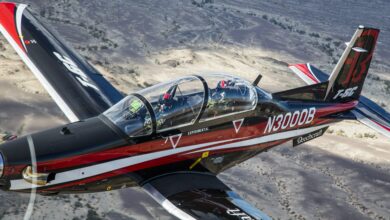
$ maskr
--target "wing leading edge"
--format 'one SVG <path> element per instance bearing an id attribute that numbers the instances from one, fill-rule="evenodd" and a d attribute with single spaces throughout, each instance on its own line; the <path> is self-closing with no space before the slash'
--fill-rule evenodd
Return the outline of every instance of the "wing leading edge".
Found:
<path id="1" fill-rule="evenodd" d="M 109 83 L 89 64 L 81 57 L 64 44 L 46 28 L 28 11 L 27 6 L 23 4 L 7 3 L 0 3 L 0 31 L 48 92 L 60 108 L 71 122 L 77 121 L 98 115 L 124 97 Z"/>
<path id="2" fill-rule="evenodd" d="M 257 219 L 268 220 L 272 219 L 262 212 L 252 206 L 241 198 L 214 175 L 206 173 L 173 173 L 154 178 L 143 185 L 143 189 L 155 200 L 161 205 L 170 213 L 180 219 L 190 220 L 197 219 L 215 219 L 238 220 L 248 220 Z"/>

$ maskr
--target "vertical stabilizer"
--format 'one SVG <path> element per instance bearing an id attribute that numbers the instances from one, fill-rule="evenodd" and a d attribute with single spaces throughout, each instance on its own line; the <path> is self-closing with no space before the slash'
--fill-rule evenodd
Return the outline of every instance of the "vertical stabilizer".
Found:
<path id="1" fill-rule="evenodd" d="M 347 43 L 347 47 L 341 57 L 331 74 L 328 85 L 327 91 L 325 96 L 325 100 L 339 102 L 343 102 L 360 99 L 359 98 L 372 58 L 379 33 L 379 29 L 369 28 L 359 26 L 349 43 Z"/>

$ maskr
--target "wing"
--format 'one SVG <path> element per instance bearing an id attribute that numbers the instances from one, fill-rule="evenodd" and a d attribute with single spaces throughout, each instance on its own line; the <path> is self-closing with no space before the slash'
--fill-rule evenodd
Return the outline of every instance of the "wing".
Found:
<path id="1" fill-rule="evenodd" d="M 380 133 L 390 138 L 390 114 L 384 109 L 371 100 L 364 96 L 360 96 L 358 104 L 354 110 L 345 113 L 337 116 L 337 118 L 342 119 L 352 119 L 357 120 L 362 123 Z M 310 64 L 295 64 L 288 67 L 295 73 L 304 81 L 309 85 L 325 82 L 329 79 L 329 75 L 323 72 Z"/>
<path id="2" fill-rule="evenodd" d="M 214 219 L 245 220 L 260 219 L 267 220 L 271 218 L 255 208 L 241 198 L 214 175 L 209 173 L 171 173 L 153 179 L 144 184 L 143 188 L 149 195 L 166 209 L 170 213 L 180 219 L 190 220 L 195 219 Z"/>
<path id="3" fill-rule="evenodd" d="M 27 10 L 27 6 L 23 4 L 5 3 L 0 3 L 0 31 L 5 37 L 25 63 L 41 83 L 64 113 L 71 122 L 77 121 L 98 115 L 117 102 L 122 98 L 122 95 L 98 73 L 95 69 L 63 43 L 46 28 Z"/>

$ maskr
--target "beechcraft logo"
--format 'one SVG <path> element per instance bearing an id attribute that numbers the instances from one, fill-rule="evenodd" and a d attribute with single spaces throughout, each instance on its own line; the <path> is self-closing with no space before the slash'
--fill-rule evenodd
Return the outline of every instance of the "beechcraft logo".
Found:
<path id="1" fill-rule="evenodd" d="M 100 90 L 93 84 L 91 82 L 88 77 L 71 59 L 60 54 L 56 52 L 53 52 L 55 56 L 59 59 L 68 70 L 74 74 L 75 74 L 75 77 L 83 86 L 92 88 L 98 91 Z"/>
<path id="2" fill-rule="evenodd" d="M 294 147 L 298 145 L 302 144 L 308 141 L 312 140 L 321 136 L 324 134 L 328 127 L 326 127 L 321 129 L 320 129 L 310 133 L 304 135 L 297 138 L 293 139 L 293 145 Z"/>

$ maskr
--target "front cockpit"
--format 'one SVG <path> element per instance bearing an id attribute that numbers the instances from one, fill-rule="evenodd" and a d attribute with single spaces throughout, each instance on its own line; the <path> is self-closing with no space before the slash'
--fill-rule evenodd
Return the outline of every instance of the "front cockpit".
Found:
<path id="1" fill-rule="evenodd" d="M 247 81 L 237 77 L 221 74 L 209 74 L 200 76 L 196 75 L 192 76 L 183 77 L 173 81 L 158 84 L 135 93 L 128 96 L 106 111 L 104 115 L 130 137 L 137 137 L 149 135 L 155 132 L 163 132 L 171 129 L 175 129 L 221 118 L 253 110 L 256 108 L 260 94 L 256 87 Z M 266 98 L 265 94 L 262 98 Z"/>

